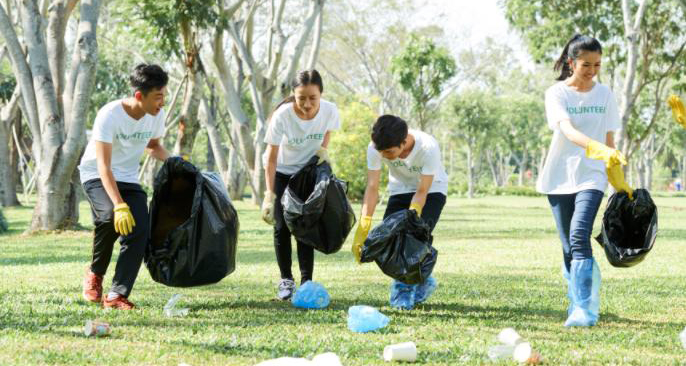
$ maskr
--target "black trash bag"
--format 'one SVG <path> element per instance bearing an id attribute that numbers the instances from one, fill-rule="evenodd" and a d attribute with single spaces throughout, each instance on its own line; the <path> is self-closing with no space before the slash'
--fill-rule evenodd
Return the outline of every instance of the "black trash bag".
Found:
<path id="1" fill-rule="evenodd" d="M 609 200 L 604 214 L 601 232 L 595 239 L 603 246 L 607 258 L 611 265 L 617 267 L 631 267 L 641 262 L 652 248 L 656 239 L 658 229 L 657 218 L 657 208 L 647 190 L 643 189 L 636 189 L 633 193 L 634 201 L 630 200 L 627 194 L 623 192 L 613 194 Z"/>
<path id="2" fill-rule="evenodd" d="M 383 222 L 371 230 L 365 242 L 361 252 L 361 262 L 368 262 L 375 261 L 383 273 L 397 280 L 407 284 L 421 284 L 431 275 L 437 259 L 437 250 L 431 246 L 431 240 L 430 227 L 418 216 L 414 210 L 401 210 L 386 217 Z"/>
<path id="3" fill-rule="evenodd" d="M 217 173 L 201 173 L 194 165 L 177 157 L 167 159 L 155 178 L 153 196 L 150 208 L 151 223 L 150 238 L 145 254 L 145 263 L 154 281 L 173 287 L 190 287 L 216 283 L 234 271 L 239 223 L 237 213 L 232 205 L 223 182 Z"/>
<path id="4" fill-rule="evenodd" d="M 335 177 L 328 162 L 317 165 L 318 157 L 313 157 L 303 168 L 291 176 L 281 200 L 284 218 L 287 226 L 296 239 L 325 254 L 331 254 L 339 251 L 355 223 L 355 215 L 346 195 L 347 191 L 347 183 Z"/>

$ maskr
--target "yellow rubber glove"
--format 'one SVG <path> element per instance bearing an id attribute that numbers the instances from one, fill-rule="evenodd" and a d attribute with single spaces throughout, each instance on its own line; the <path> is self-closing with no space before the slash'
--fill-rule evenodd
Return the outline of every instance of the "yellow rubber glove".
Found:
<path id="1" fill-rule="evenodd" d="M 327 148 L 323 147 L 319 147 L 321 148 L 317 150 L 315 154 L 319 159 L 317 163 L 317 165 L 319 165 L 326 161 L 327 163 L 331 164 L 330 157 L 329 159 Z"/>
<path id="2" fill-rule="evenodd" d="M 362 216 L 358 225 L 358 227 L 354 237 L 354 241 L 351 249 L 354 256 L 357 262 L 361 264 L 361 251 L 363 247 L 369 231 L 371 227 L 372 217 L 370 216 Z"/>
<path id="3" fill-rule="evenodd" d="M 627 163 L 626 159 L 622 153 L 618 150 L 607 146 L 597 141 L 591 140 L 588 144 L 586 150 L 586 157 L 596 160 L 601 160 L 605 161 L 607 169 L 617 165 L 626 165 Z"/>
<path id="4" fill-rule="evenodd" d="M 683 127 L 686 128 L 686 109 L 680 99 L 677 95 L 672 95 L 668 98 L 667 102 L 671 109 L 674 120 L 678 123 Z"/>
<path id="5" fill-rule="evenodd" d="M 261 212 L 263 221 L 270 225 L 275 225 L 274 218 L 274 214 L 275 194 L 270 191 L 266 191 L 265 196 L 262 203 Z"/>
<path id="6" fill-rule="evenodd" d="M 126 203 L 121 203 L 114 206 L 114 225 L 115 231 L 121 235 L 126 235 L 130 234 L 135 226 L 135 221 L 129 207 Z"/>
<path id="7" fill-rule="evenodd" d="M 619 164 L 614 166 L 606 169 L 607 174 L 609 183 L 614 187 L 617 192 L 626 192 L 631 200 L 633 200 L 633 189 L 626 183 L 622 167 Z"/>
<path id="8" fill-rule="evenodd" d="M 409 210 L 415 210 L 417 214 L 417 216 L 421 217 L 423 206 L 418 203 L 415 202 L 411 203 Z"/>

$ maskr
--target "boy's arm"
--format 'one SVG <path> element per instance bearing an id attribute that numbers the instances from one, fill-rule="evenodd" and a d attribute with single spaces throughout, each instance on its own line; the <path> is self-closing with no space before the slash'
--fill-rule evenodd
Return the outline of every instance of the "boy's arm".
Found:
<path id="1" fill-rule="evenodd" d="M 122 235 L 127 235 L 131 233 L 135 225 L 135 221 L 129 207 L 122 198 L 113 175 L 111 167 L 112 144 L 100 141 L 95 141 L 96 161 L 99 176 L 106 192 L 114 206 L 114 227 L 116 232 Z"/>
<path id="2" fill-rule="evenodd" d="M 426 201 L 427 196 L 432 184 L 434 177 L 433 175 L 426 175 L 422 174 L 416 191 L 411 201 L 410 208 L 416 210 L 418 215 L 421 216 L 422 210 L 424 205 Z"/>
<path id="3" fill-rule="evenodd" d="M 156 159 L 161 161 L 165 161 L 170 155 L 169 153 L 161 143 L 159 138 L 155 139 L 151 139 L 148 143 L 146 148 L 146 152 L 151 156 Z"/>
<path id="4" fill-rule="evenodd" d="M 376 206 L 378 202 L 378 193 L 381 170 L 368 170 L 367 185 L 365 191 L 362 208 L 362 217 L 371 216 L 373 215 Z"/>
<path id="5" fill-rule="evenodd" d="M 97 169 L 103 186 L 110 199 L 115 206 L 124 202 L 117 187 L 111 168 L 112 145 L 113 144 L 99 141 L 95 141 L 95 145 Z"/>
<path id="6" fill-rule="evenodd" d="M 370 229 L 371 225 L 372 216 L 378 201 L 378 189 L 381 170 L 368 170 L 367 186 L 366 186 L 362 210 L 362 214 L 354 238 L 353 244 L 351 248 L 354 256 L 357 262 L 361 264 L 361 251 Z"/>

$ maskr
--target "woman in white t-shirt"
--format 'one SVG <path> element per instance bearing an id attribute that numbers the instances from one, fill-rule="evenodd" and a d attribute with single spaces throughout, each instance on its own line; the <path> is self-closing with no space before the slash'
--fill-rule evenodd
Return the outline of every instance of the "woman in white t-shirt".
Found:
<path id="1" fill-rule="evenodd" d="M 594 222 L 608 182 L 608 170 L 615 179 L 621 172 L 621 165 L 627 163 L 624 157 L 614 146 L 614 133 L 620 126 L 619 114 L 614 96 L 610 88 L 593 80 L 600 70 L 602 47 L 596 39 L 577 34 L 568 42 L 555 66 L 555 71 L 560 71 L 559 82 L 548 88 L 545 94 L 545 105 L 548 124 L 554 133 L 545 164 L 537 182 L 537 191 L 547 194 L 563 247 L 564 262 L 563 271 L 568 283 L 568 296 L 571 302 L 568 311 L 568 318 L 564 326 L 592 326 L 598 321 L 600 275 L 599 268 L 593 257 L 590 240 Z M 611 181 L 617 190 L 627 190 L 622 178 Z"/>
<path id="2" fill-rule="evenodd" d="M 340 119 L 336 105 L 321 98 L 323 84 L 320 74 L 314 69 L 300 72 L 292 82 L 293 95 L 285 99 L 275 110 L 271 117 L 264 141 L 268 145 L 264 155 L 265 163 L 266 190 L 262 208 L 262 217 L 265 222 L 274 226 L 274 240 L 277 262 L 280 270 L 281 280 L 278 286 L 278 298 L 282 300 L 290 299 L 295 289 L 295 284 L 291 270 L 291 234 L 284 220 L 281 199 L 291 176 L 303 167 L 314 156 L 319 156 L 318 165 L 328 160 L 327 148 L 330 138 L 330 131 L 340 129 Z M 301 284 L 312 279 L 314 259 L 314 248 L 297 241 L 297 253 L 301 276 Z"/>

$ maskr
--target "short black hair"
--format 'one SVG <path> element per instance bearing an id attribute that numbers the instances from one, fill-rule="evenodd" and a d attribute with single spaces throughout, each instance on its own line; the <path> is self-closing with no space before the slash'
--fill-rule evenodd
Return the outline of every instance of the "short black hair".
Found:
<path id="1" fill-rule="evenodd" d="M 408 125 L 402 118 L 392 115 L 383 115 L 378 118 L 373 127 L 371 137 L 377 151 L 380 151 L 395 147 L 399 147 L 406 138 L 408 134 Z"/>
<path id="2" fill-rule="evenodd" d="M 142 63 L 134 68 L 130 76 L 130 84 L 134 91 L 140 91 L 145 95 L 154 89 L 161 89 L 167 85 L 168 81 L 168 75 L 159 65 Z"/>

